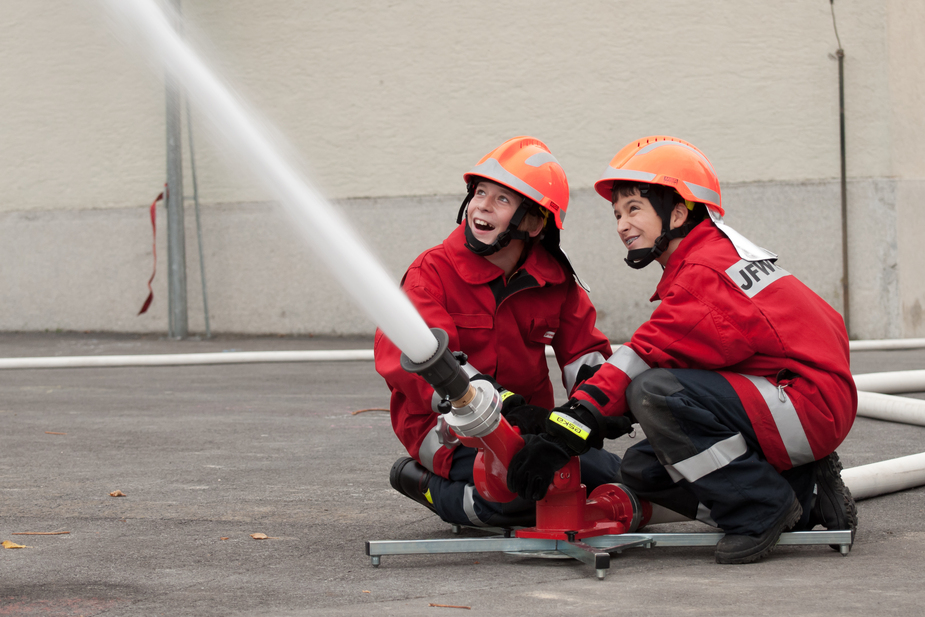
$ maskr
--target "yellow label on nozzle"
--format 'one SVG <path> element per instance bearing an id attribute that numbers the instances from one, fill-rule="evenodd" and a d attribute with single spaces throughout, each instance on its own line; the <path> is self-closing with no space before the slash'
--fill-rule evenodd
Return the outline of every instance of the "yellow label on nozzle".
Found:
<path id="1" fill-rule="evenodd" d="M 569 417 L 564 416 L 555 411 L 550 414 L 549 419 L 581 438 L 581 439 L 586 440 L 590 434 L 590 428 L 574 419 Z"/>

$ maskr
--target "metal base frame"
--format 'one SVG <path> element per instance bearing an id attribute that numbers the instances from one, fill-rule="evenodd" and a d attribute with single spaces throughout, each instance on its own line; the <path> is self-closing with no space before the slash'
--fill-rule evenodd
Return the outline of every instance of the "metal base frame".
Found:
<path id="1" fill-rule="evenodd" d="M 366 541 L 366 552 L 375 568 L 380 565 L 382 556 L 389 555 L 438 554 L 463 553 L 498 552 L 526 556 L 542 556 L 559 555 L 573 558 L 593 567 L 598 579 L 603 579 L 609 569 L 611 553 L 621 554 L 624 549 L 642 547 L 715 546 L 724 533 L 631 533 L 616 535 L 604 535 L 577 541 L 514 537 L 511 530 L 498 530 L 504 535 L 484 538 L 467 538 L 384 541 Z M 778 545 L 830 545 L 843 555 L 847 555 L 852 545 L 851 530 L 833 531 L 811 531 L 782 533 Z M 458 534 L 460 527 L 454 525 L 453 532 Z"/>

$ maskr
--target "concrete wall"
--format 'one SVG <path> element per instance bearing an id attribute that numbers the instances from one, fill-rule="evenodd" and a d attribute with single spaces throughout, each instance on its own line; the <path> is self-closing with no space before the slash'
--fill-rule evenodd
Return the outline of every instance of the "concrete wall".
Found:
<path id="1" fill-rule="evenodd" d="M 837 67 L 829 2 L 613 2 L 404 3 L 185 0 L 189 35 L 211 64 L 276 131 L 322 190 L 341 206 L 397 280 L 418 252 L 440 241 L 451 230 L 463 189 L 461 174 L 486 152 L 511 135 L 530 134 L 545 140 L 566 169 L 573 192 L 563 243 L 591 288 L 603 331 L 620 340 L 646 319 L 658 272 L 627 269 L 607 205 L 590 188 L 613 154 L 629 140 L 653 133 L 672 134 L 695 143 L 710 156 L 721 178 L 728 224 L 781 256 L 781 264 L 842 310 Z M 137 317 L 152 267 L 149 204 L 164 184 L 164 95 L 161 74 L 139 51 L 118 41 L 98 3 L 24 3 L 0 0 L 0 77 L 6 86 L 0 94 L 0 286 L 0 330 L 52 329 L 163 332 L 167 327 L 165 212 L 158 206 L 158 270 L 153 307 Z M 917 33 L 925 19 L 925 2 L 837 1 L 838 32 L 845 52 L 852 336 L 859 338 L 925 336 L 924 214 L 918 203 L 925 180 L 925 45 Z M 366 334 L 374 327 L 321 268 L 266 192 L 213 138 L 203 112 L 193 112 L 212 331 Z M 190 331 L 202 331 L 203 321 L 192 203 L 186 204 Z M 187 151 L 186 194 L 191 193 Z"/>

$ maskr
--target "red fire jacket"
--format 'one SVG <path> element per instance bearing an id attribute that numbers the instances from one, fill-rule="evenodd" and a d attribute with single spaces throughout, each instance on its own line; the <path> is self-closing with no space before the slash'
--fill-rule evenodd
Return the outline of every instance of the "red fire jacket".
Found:
<path id="1" fill-rule="evenodd" d="M 609 340 L 595 327 L 596 313 L 587 295 L 570 274 L 540 245 L 534 245 L 521 268 L 505 283 L 502 270 L 465 248 L 464 221 L 443 243 L 421 254 L 409 268 L 402 280 L 402 287 L 429 327 L 440 327 L 449 334 L 449 349 L 466 353 L 470 364 L 480 372 L 491 375 L 509 391 L 523 395 L 529 404 L 550 408 L 554 406 L 554 395 L 544 347 L 551 344 L 563 374 L 563 383 L 569 393 L 573 388 L 578 369 L 583 365 L 599 365 L 611 355 Z M 439 475 L 448 477 L 453 451 L 438 444 L 435 428 L 438 416 L 432 409 L 433 388 L 418 375 L 407 372 L 400 367 L 400 351 L 381 331 L 377 331 L 374 348 L 376 368 L 391 390 L 391 418 L 394 431 L 411 456 Z"/>
<path id="2" fill-rule="evenodd" d="M 648 368 L 689 368 L 719 371 L 730 382 L 742 401 L 768 461 L 780 471 L 827 456 L 844 440 L 856 417 L 857 395 L 849 364 L 848 338 L 842 317 L 799 280 L 772 261 L 751 262 L 741 259 L 731 242 L 708 220 L 695 227 L 671 255 L 652 300 L 662 300 L 647 322 L 640 326 L 628 344 L 621 346 L 595 376 L 583 383 L 574 396 L 594 403 L 604 415 L 621 415 L 627 411 L 625 391 L 632 379 Z"/>

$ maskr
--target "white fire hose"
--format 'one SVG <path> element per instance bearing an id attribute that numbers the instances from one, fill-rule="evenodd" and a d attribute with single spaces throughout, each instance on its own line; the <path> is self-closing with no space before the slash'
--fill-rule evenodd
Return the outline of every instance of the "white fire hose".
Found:
<path id="1" fill-rule="evenodd" d="M 373 361 L 373 350 L 357 349 L 354 350 L 314 350 L 292 351 L 203 353 L 96 356 L 28 357 L 14 358 L 0 358 L 0 369 L 94 368 L 111 367 L 168 366 L 231 364 L 276 362 L 335 361 Z"/>
<path id="2" fill-rule="evenodd" d="M 925 392 L 925 370 L 888 372 L 854 375 L 854 381 L 859 391 L 882 393 L 883 394 L 917 392 Z"/>
<path id="3" fill-rule="evenodd" d="M 856 500 L 863 499 L 925 485 L 925 452 L 842 470 L 842 478 Z"/>
<path id="4" fill-rule="evenodd" d="M 901 423 L 925 426 L 925 400 L 894 396 L 872 392 L 858 391 L 858 416 Z"/>

